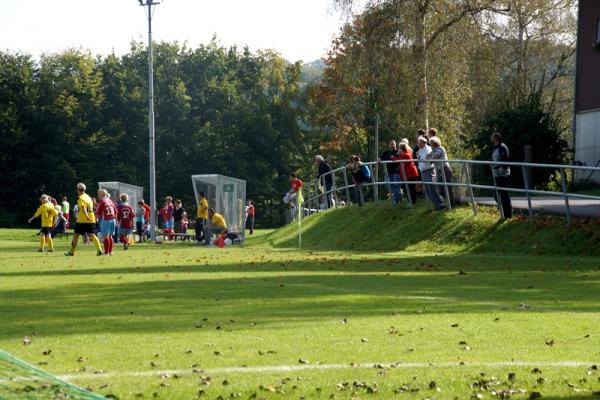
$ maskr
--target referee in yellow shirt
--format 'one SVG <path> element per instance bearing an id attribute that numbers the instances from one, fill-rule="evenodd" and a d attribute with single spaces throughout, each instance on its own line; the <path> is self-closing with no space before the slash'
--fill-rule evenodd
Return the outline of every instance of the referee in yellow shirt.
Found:
<path id="1" fill-rule="evenodd" d="M 86 185 L 82 183 L 78 183 L 77 186 L 78 198 L 77 203 L 78 209 L 78 213 L 75 226 L 71 249 L 63 254 L 66 256 L 74 256 L 79 236 L 87 234 L 93 242 L 97 251 L 97 256 L 102 256 L 103 252 L 102 251 L 100 242 L 94 233 L 94 229 L 96 225 L 96 218 L 93 207 L 93 202 L 90 196 L 85 193 L 86 189 Z"/>
<path id="2" fill-rule="evenodd" d="M 48 252 L 54 252 L 53 240 L 51 236 L 51 230 L 54 225 L 57 212 L 55 208 L 51 203 L 48 196 L 44 194 L 40 198 L 41 205 L 39 207 L 36 212 L 28 221 L 30 223 L 36 218 L 41 217 L 40 246 L 37 252 L 43 252 L 47 243 L 49 246 Z"/>

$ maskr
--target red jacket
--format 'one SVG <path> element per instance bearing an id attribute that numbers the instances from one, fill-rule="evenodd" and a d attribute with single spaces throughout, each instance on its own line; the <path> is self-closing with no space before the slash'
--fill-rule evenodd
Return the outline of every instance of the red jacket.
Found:
<path id="1" fill-rule="evenodd" d="M 415 166 L 414 162 L 404 162 L 399 164 L 398 168 L 400 179 L 404 181 L 404 176 L 408 180 L 416 178 L 419 176 L 419 173 L 416 166 Z M 413 160 L 413 153 L 409 151 L 397 156 L 395 156 L 391 159 L 396 160 Z M 404 168 L 404 174 L 403 170 Z"/>

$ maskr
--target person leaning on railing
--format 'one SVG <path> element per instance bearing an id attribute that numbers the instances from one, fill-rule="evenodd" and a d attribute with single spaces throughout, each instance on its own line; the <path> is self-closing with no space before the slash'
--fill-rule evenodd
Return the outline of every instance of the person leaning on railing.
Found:
<path id="1" fill-rule="evenodd" d="M 366 183 L 371 182 L 372 179 L 371 172 L 368 166 L 361 161 L 360 157 L 356 155 L 349 156 L 349 163 L 345 166 L 351 172 L 353 180 L 355 184 L 355 189 L 357 202 L 360 208 L 363 206 L 364 202 L 363 184 Z"/>
<path id="2" fill-rule="evenodd" d="M 496 132 L 491 135 L 491 141 L 493 145 L 492 154 L 491 158 L 493 162 L 510 162 L 510 155 L 508 147 L 502 141 L 502 136 L 500 132 Z M 493 165 L 492 170 L 496 186 L 503 188 L 508 188 L 511 173 L 509 165 Z M 496 199 L 502 210 L 502 218 L 507 219 L 512 217 L 512 206 L 509 192 L 504 190 L 497 190 L 499 198 Z"/>
<path id="3" fill-rule="evenodd" d="M 448 160 L 446 149 L 441 144 L 441 140 L 436 136 L 431 136 L 429 139 L 429 143 L 432 149 L 431 153 L 429 154 L 428 159 L 437 160 Z M 450 165 L 447 161 L 442 163 L 434 163 L 436 170 L 439 175 L 444 174 L 445 182 L 449 184 L 452 180 L 452 171 Z M 447 186 L 449 199 L 448 200 L 451 205 L 454 206 L 456 202 L 454 195 L 452 186 Z M 441 195 L 445 196 L 445 191 L 443 186 L 439 186 L 439 191 Z M 438 181 L 444 182 L 443 178 Z"/>

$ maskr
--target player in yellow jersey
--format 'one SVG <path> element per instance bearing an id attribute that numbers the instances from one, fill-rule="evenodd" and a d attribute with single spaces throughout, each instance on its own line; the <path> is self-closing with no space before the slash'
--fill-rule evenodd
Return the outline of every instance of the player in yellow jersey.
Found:
<path id="1" fill-rule="evenodd" d="M 57 216 L 57 212 L 55 208 L 51 203 L 48 196 L 44 194 L 40 198 L 41 205 L 39 207 L 36 212 L 28 221 L 30 223 L 36 218 L 41 217 L 40 245 L 38 252 L 43 252 L 47 243 L 49 246 L 48 252 L 54 252 L 53 240 L 51 236 L 51 230 L 54 225 Z"/>
<path id="2" fill-rule="evenodd" d="M 93 207 L 94 207 L 93 201 L 91 197 L 85 193 L 86 189 L 86 185 L 82 183 L 78 183 L 77 186 L 78 198 L 77 202 L 78 210 L 78 215 L 76 221 L 72 243 L 70 251 L 64 252 L 65 256 L 74 256 L 79 236 L 87 234 L 93 242 L 96 248 L 98 257 L 103 255 L 100 242 L 94 232 L 94 228 L 96 227 L 96 218 Z"/>

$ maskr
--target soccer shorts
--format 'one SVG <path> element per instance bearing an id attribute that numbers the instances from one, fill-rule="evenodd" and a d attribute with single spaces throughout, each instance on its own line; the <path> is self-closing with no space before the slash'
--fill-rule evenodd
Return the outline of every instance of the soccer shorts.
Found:
<path id="1" fill-rule="evenodd" d="M 166 229 L 173 229 L 174 227 L 174 220 L 169 220 L 164 222 L 163 227 Z"/>
<path id="2" fill-rule="evenodd" d="M 49 235 L 51 234 L 51 229 L 53 228 L 49 227 L 42 227 L 40 231 L 40 234 Z"/>
<path id="3" fill-rule="evenodd" d="M 100 220 L 100 232 L 103 237 L 111 236 L 113 235 L 115 231 L 116 223 L 114 219 L 110 220 Z"/>
<path id="4" fill-rule="evenodd" d="M 133 229 L 129 228 L 125 228 L 119 227 L 118 232 L 120 237 L 121 236 L 127 236 L 132 234 L 133 233 Z"/>
<path id="5" fill-rule="evenodd" d="M 79 235 L 92 234 L 94 233 L 95 224 L 93 223 L 83 223 L 77 222 L 75 225 L 74 232 Z"/>

